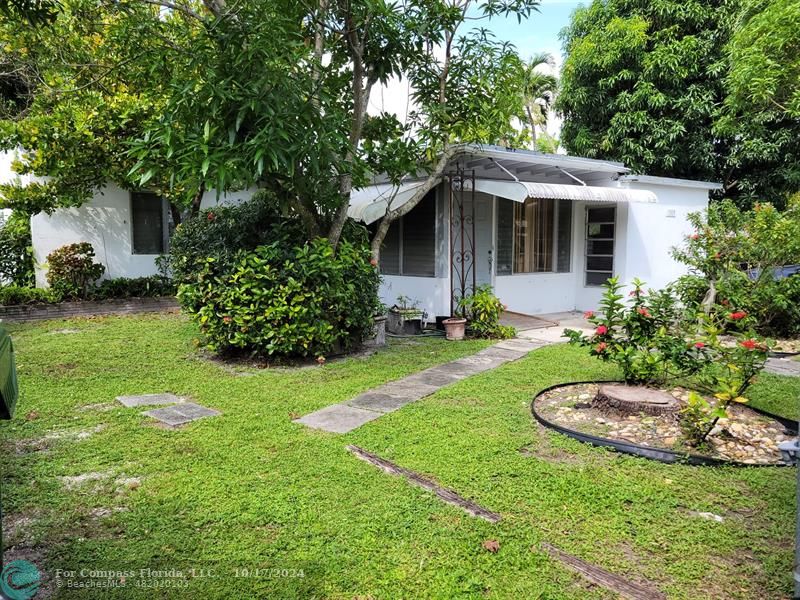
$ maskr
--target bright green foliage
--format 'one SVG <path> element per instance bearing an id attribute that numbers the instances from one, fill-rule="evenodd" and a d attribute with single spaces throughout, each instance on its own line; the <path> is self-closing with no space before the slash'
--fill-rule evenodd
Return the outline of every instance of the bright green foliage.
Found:
<path id="1" fill-rule="evenodd" d="M 688 266 L 691 273 L 680 278 L 676 285 L 682 300 L 691 310 L 705 310 L 725 314 L 743 311 L 748 314 L 754 328 L 763 335 L 787 337 L 800 333 L 800 276 L 775 279 L 775 269 L 784 265 L 800 264 L 800 204 L 794 202 L 786 211 L 780 211 L 768 204 L 758 204 L 750 211 L 741 211 L 731 202 L 713 203 L 706 214 L 696 213 L 688 217 L 696 232 L 689 235 L 682 246 L 673 250 L 674 257 Z"/>
<path id="2" fill-rule="evenodd" d="M 28 286 L 8 285 L 6 286 L 0 286 L 0 305 L 4 306 L 13 305 L 42 304 L 48 304 L 57 302 L 60 300 L 59 296 L 50 289 L 33 288 Z"/>
<path id="3" fill-rule="evenodd" d="M 797 3 L 792 0 L 771 2 L 734 0 L 703 2 L 699 0 L 595 0 L 588 6 L 577 9 L 563 35 L 566 55 L 557 105 L 564 115 L 562 142 L 569 152 L 585 156 L 618 160 L 640 173 L 723 182 L 725 195 L 745 207 L 764 199 L 781 206 L 800 186 L 800 150 L 796 142 L 800 134 L 800 121 L 775 106 L 771 99 L 792 102 L 786 95 L 797 89 Z"/>
<path id="4" fill-rule="evenodd" d="M 746 111 L 757 111 L 769 107 L 775 107 L 795 118 L 800 118 L 800 4 L 795 0 L 750 0 L 745 3 L 740 23 L 729 44 L 731 67 L 728 77 L 728 84 L 731 91 L 728 102 Z"/>
<path id="5" fill-rule="evenodd" d="M 619 366 L 626 382 L 633 384 L 652 384 L 663 383 L 674 377 L 676 358 L 686 349 L 682 339 L 676 335 L 676 307 L 668 292 L 645 292 L 642 281 L 634 280 L 634 289 L 630 292 L 632 303 L 626 303 L 617 277 L 608 279 L 600 305 L 600 315 L 592 312 L 586 314 L 588 321 L 597 327 L 593 335 L 585 336 L 574 330 L 565 330 L 564 335 L 569 338 L 570 343 L 590 348 L 590 354 Z"/>
<path id="6" fill-rule="evenodd" d="M 471 333 L 477 337 L 505 339 L 515 337 L 516 331 L 513 327 L 500 324 L 500 317 L 505 307 L 488 284 L 477 287 L 473 294 L 464 298 L 459 301 L 459 313 L 468 319 L 468 326 Z"/>
<path id="7" fill-rule="evenodd" d="M 725 67 L 722 51 L 730 18 L 729 2 L 719 0 L 712 2 L 669 0 L 646 2 L 639 0 L 596 0 L 588 6 L 576 9 L 570 24 L 562 34 L 567 55 L 564 65 L 557 104 L 564 115 L 562 142 L 571 153 L 583 156 L 621 160 L 636 172 L 700 179 L 715 179 L 718 173 L 715 143 L 711 130 L 723 94 L 722 79 Z"/>
<path id="8" fill-rule="evenodd" d="M 725 100 L 725 113 L 716 126 L 716 134 L 730 140 L 729 164 L 737 180 L 737 195 L 747 200 L 739 205 L 751 205 L 758 201 L 768 200 L 782 207 L 786 196 L 800 191 L 800 145 L 796 142 L 800 135 L 800 4 L 794 0 L 744 0 L 735 31 L 727 47 L 730 66 L 726 80 L 729 93 Z"/>
<path id="9" fill-rule="evenodd" d="M 170 57 L 163 51 L 176 45 L 192 31 L 187 22 L 154 6 L 137 2 L 120 4 L 79 0 L 65 0 L 51 22 L 32 27 L 11 16 L 0 21 L 0 59 L 7 73 L 0 115 L 0 148 L 20 151 L 15 168 L 19 173 L 48 177 L 47 181 L 20 185 L 14 182 L 0 186 L 2 205 L 30 213 L 49 212 L 60 206 L 76 206 L 87 200 L 93 190 L 112 180 L 129 189 L 138 183 L 128 173 L 136 161 L 127 155 L 127 143 L 144 134 L 148 123 L 159 113 L 164 101 L 164 83 L 172 79 L 186 61 L 179 52 Z M 170 181 L 162 179 L 149 181 L 151 188 L 168 192 Z M 189 182 L 175 182 L 172 196 L 177 197 Z"/>
<path id="10" fill-rule="evenodd" d="M 343 241 L 335 254 L 328 240 L 318 239 L 298 247 L 277 241 L 240 254 L 232 268 L 218 275 L 212 258 L 194 282 L 181 285 L 178 292 L 180 302 L 198 324 L 210 348 L 218 352 L 233 351 L 253 353 L 263 356 L 324 356 L 335 350 L 349 349 L 370 336 L 378 304 L 377 295 L 379 276 L 365 245 Z"/>
<path id="11" fill-rule="evenodd" d="M 66 299 L 85 298 L 96 280 L 100 278 L 105 271 L 105 266 L 94 262 L 95 253 L 91 244 L 87 242 L 82 242 L 65 245 L 55 250 L 47 256 L 47 279 L 48 283 L 55 293 Z"/>
<path id="12" fill-rule="evenodd" d="M 11 283 L 18 286 L 29 286 L 34 284 L 34 264 L 30 225 L 30 218 L 26 213 L 15 211 L 0 226 L 0 279 L 5 283 Z"/>

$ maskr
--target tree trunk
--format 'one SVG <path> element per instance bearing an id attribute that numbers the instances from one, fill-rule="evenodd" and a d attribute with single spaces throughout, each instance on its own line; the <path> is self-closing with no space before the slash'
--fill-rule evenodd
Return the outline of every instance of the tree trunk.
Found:
<path id="1" fill-rule="evenodd" d="M 176 227 L 181 224 L 182 218 L 180 209 L 177 205 L 170 201 L 169 205 L 171 216 L 173 221 L 173 225 Z"/>
<path id="2" fill-rule="evenodd" d="M 392 222 L 411 211 L 427 194 L 431 190 L 442 181 L 443 175 L 446 168 L 450 161 L 455 155 L 457 148 L 454 146 L 450 146 L 445 149 L 425 183 L 421 185 L 409 201 L 394 210 L 389 210 L 381 220 L 371 242 L 371 248 L 372 256 L 378 263 L 380 259 L 380 248 Z M 391 200 L 388 205 L 391 206 Z"/>
<path id="3" fill-rule="evenodd" d="M 193 218 L 199 214 L 203 195 L 204 195 L 205 191 L 205 182 L 201 182 L 196 193 L 192 200 L 190 207 L 190 214 Z"/>
<path id="4" fill-rule="evenodd" d="M 532 137 L 532 145 L 534 150 L 536 150 L 536 134 L 535 123 L 533 115 L 529 105 L 526 104 L 526 110 L 528 117 L 530 125 Z"/>
<path id="5" fill-rule="evenodd" d="M 716 300 L 716 282 L 712 278 L 709 282 L 709 288 L 704 297 L 701 304 L 703 311 L 706 315 L 710 314 Z"/>

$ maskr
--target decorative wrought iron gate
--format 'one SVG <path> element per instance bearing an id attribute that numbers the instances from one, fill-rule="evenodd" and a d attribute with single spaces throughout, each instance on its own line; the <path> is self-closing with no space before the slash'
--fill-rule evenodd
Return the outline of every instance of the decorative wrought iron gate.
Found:
<path id="1" fill-rule="evenodd" d="M 458 166 L 456 171 L 448 176 L 449 181 L 450 251 L 451 314 L 455 316 L 460 300 L 474 293 L 476 286 L 475 243 L 475 209 L 474 170 L 469 172 Z"/>

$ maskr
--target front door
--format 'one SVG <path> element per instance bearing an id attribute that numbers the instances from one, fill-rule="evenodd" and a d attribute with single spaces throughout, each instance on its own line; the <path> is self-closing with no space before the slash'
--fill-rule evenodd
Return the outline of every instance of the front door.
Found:
<path id="1" fill-rule="evenodd" d="M 493 241 L 493 213 L 494 197 L 487 194 L 475 193 L 475 251 L 476 285 L 493 285 L 494 254 Z"/>

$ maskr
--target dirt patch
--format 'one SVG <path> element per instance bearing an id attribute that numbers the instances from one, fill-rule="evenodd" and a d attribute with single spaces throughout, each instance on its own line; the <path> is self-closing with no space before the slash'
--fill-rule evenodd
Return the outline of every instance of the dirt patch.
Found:
<path id="1" fill-rule="evenodd" d="M 3 541 L 6 546 L 21 545 L 31 544 L 31 530 L 33 525 L 37 519 L 35 513 L 30 513 L 20 513 L 4 514 L 2 519 Z"/>
<path id="2" fill-rule="evenodd" d="M 523 456 L 531 458 L 537 458 L 552 463 L 573 465 L 576 464 L 584 464 L 585 460 L 580 456 L 568 451 L 553 445 L 546 435 L 540 435 L 536 443 L 524 446 L 518 449 L 519 453 Z"/>
<path id="3" fill-rule="evenodd" d="M 682 431 L 678 415 L 650 415 L 642 413 L 631 415 L 611 413 L 595 405 L 594 401 L 599 389 L 599 384 L 575 384 L 557 387 L 544 393 L 536 399 L 536 412 L 550 422 L 572 430 L 598 437 L 644 446 L 751 464 L 777 465 L 782 463 L 778 445 L 794 438 L 780 422 L 737 404 L 728 407 L 728 418 L 720 419 L 702 447 L 691 446 Z M 685 403 L 690 391 L 680 386 L 664 390 L 681 403 Z M 712 398 L 706 398 L 711 404 L 717 401 Z"/>
<path id="4" fill-rule="evenodd" d="M 109 479 L 114 475 L 109 471 L 104 472 L 90 472 L 74 476 L 64 476 L 58 477 L 65 489 L 72 491 L 81 488 L 90 483 L 95 482 L 101 482 Z"/>
<path id="5" fill-rule="evenodd" d="M 58 363 L 51 365 L 47 366 L 44 370 L 45 374 L 50 375 L 58 376 L 63 375 L 77 368 L 79 364 L 72 362 L 68 363 Z"/>
<path id="6" fill-rule="evenodd" d="M 94 403 L 96 404 L 85 405 L 80 407 L 76 410 L 83 411 L 87 411 L 106 412 L 112 410 L 119 407 L 119 405 L 114 403 Z"/>
<path id="7" fill-rule="evenodd" d="M 22 455 L 37 452 L 41 452 L 49 450 L 55 441 L 83 441 L 104 430 L 107 426 L 104 424 L 100 424 L 92 428 L 83 430 L 70 430 L 51 432 L 40 438 L 32 438 L 13 441 L 15 454 Z"/>

